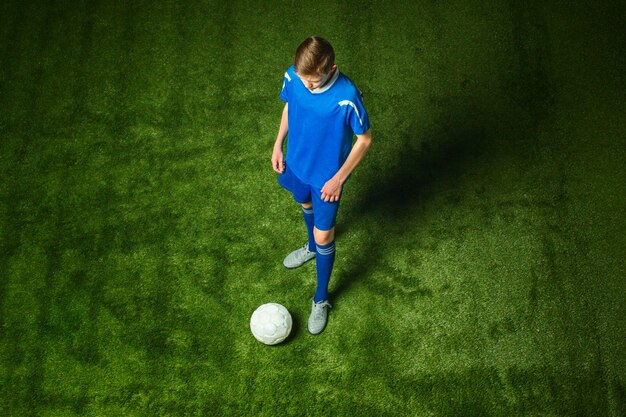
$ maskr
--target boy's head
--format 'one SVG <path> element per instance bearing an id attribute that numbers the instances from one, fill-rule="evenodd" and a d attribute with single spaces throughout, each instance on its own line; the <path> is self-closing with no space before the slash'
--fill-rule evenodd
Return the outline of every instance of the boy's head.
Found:
<path id="1" fill-rule="evenodd" d="M 294 62 L 295 71 L 308 88 L 312 90 L 322 86 L 327 80 L 336 67 L 334 64 L 335 56 L 334 51 L 330 43 L 321 37 L 311 36 L 302 42 L 297 49 Z"/>

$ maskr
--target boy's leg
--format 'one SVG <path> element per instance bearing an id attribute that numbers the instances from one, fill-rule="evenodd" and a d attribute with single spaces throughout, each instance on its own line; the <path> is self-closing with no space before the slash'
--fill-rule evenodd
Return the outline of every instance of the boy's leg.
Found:
<path id="1" fill-rule="evenodd" d="M 333 202 L 324 202 L 321 198 L 321 194 L 320 190 L 315 190 L 312 194 L 315 213 L 315 219 L 314 236 L 316 244 L 316 263 L 317 285 L 308 322 L 308 329 L 310 333 L 317 335 L 323 331 L 327 323 L 328 311 L 331 306 L 328 300 L 328 288 L 335 259 L 335 221 L 339 205 L 339 201 Z"/>
<path id="2" fill-rule="evenodd" d="M 315 252 L 316 245 L 314 235 L 314 213 L 312 203 L 306 203 L 302 204 L 302 208 L 304 221 L 307 229 L 308 237 L 308 251 Z"/>
<path id="3" fill-rule="evenodd" d="M 295 201 L 301 205 L 304 219 L 307 228 L 308 238 L 307 244 L 299 248 L 287 255 L 283 261 L 283 265 L 289 269 L 297 268 L 313 258 L 316 254 L 313 233 L 314 218 L 311 200 L 311 191 L 310 186 L 304 184 L 295 176 L 288 166 L 284 173 L 279 176 L 278 181 L 282 187 L 291 192 Z"/>
<path id="4" fill-rule="evenodd" d="M 334 226 L 331 229 L 324 231 L 314 228 L 314 233 L 316 245 L 317 258 L 316 259 L 317 281 L 317 286 L 314 298 L 314 302 L 316 303 L 328 300 L 328 287 L 335 259 L 335 251 Z"/>
<path id="5" fill-rule="evenodd" d="M 316 244 L 316 261 L 317 283 L 316 291 L 312 303 L 311 312 L 308 322 L 308 329 L 311 334 L 316 335 L 322 332 L 327 324 L 328 310 L 331 306 L 328 300 L 328 286 L 334 263 L 335 257 L 334 226 L 331 229 L 322 231 L 316 228 L 314 229 Z"/>
<path id="6" fill-rule="evenodd" d="M 286 256 L 283 262 L 284 266 L 289 269 L 293 269 L 301 266 L 316 256 L 316 248 L 313 231 L 314 225 L 314 215 L 312 205 L 311 203 L 301 203 L 303 216 L 306 227 L 307 228 L 308 240 L 304 246 L 297 249 Z"/>

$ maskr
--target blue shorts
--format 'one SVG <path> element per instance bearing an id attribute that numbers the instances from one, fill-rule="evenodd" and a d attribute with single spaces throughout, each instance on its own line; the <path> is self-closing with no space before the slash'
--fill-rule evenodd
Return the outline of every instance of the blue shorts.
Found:
<path id="1" fill-rule="evenodd" d="M 314 215 L 314 226 L 319 230 L 325 231 L 330 229 L 335 226 L 335 222 L 339 206 L 341 200 L 333 202 L 326 202 L 321 199 L 321 190 L 313 186 L 303 183 L 287 166 L 285 170 L 278 178 L 278 183 L 284 188 L 292 193 L 294 200 L 300 204 L 312 203 Z"/>

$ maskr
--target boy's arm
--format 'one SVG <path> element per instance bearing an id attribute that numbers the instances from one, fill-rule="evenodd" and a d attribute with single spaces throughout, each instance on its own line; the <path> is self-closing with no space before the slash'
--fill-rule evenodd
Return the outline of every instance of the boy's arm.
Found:
<path id="1" fill-rule="evenodd" d="M 341 193 L 342 187 L 348 177 L 361 161 L 368 151 L 371 145 L 371 129 L 361 135 L 356 135 L 357 139 L 346 160 L 337 173 L 328 181 L 326 183 L 322 189 L 322 199 L 327 202 L 331 202 L 338 201 Z"/>
<path id="2" fill-rule="evenodd" d="M 288 103 L 285 103 L 281 118 L 280 126 L 274 146 L 271 160 L 273 169 L 278 173 L 284 172 L 285 166 L 284 166 L 283 143 L 288 131 Z"/>

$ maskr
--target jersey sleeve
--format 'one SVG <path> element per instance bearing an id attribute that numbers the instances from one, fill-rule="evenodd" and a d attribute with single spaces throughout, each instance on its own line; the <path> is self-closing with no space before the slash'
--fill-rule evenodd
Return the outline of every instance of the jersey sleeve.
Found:
<path id="1" fill-rule="evenodd" d="M 363 96 L 361 91 L 357 89 L 355 94 L 351 100 L 342 100 L 339 104 L 347 107 L 347 114 L 348 122 L 350 125 L 354 134 L 359 135 L 363 134 L 370 129 L 369 117 L 363 103 Z"/>
<path id="2" fill-rule="evenodd" d="M 291 77 L 288 72 L 289 71 L 285 71 L 283 80 L 282 89 L 280 95 L 281 100 L 285 102 L 289 102 L 289 93 L 290 87 Z"/>

